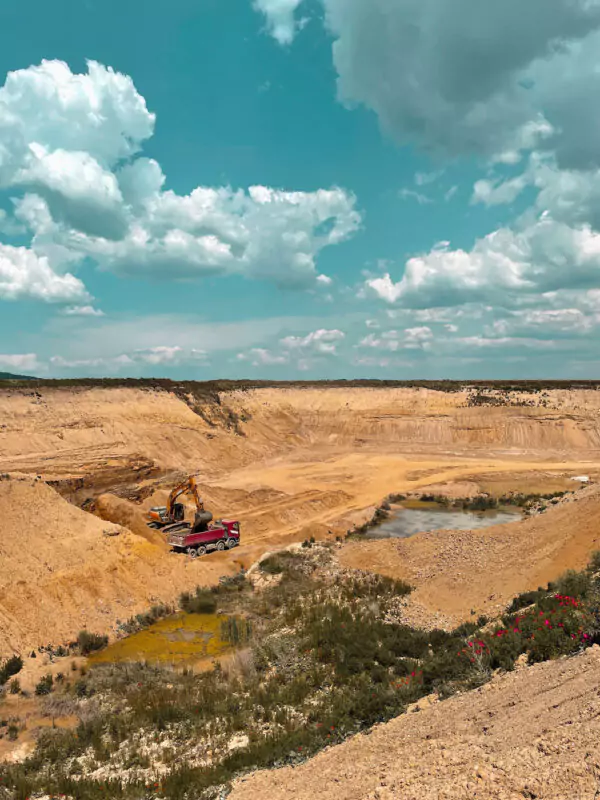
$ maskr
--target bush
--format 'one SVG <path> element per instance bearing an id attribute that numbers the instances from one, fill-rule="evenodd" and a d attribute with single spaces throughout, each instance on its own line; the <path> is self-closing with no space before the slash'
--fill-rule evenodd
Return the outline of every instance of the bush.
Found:
<path id="1" fill-rule="evenodd" d="M 81 655 L 88 655 L 93 652 L 100 650 L 107 646 L 108 642 L 108 637 L 104 635 L 99 635 L 83 630 L 78 633 L 77 642 Z"/>
<path id="2" fill-rule="evenodd" d="M 185 613 L 196 614 L 211 614 L 216 612 L 217 606 L 217 599 L 214 593 L 209 589 L 197 587 L 195 594 L 184 592 L 180 597 L 180 606 Z"/>
<path id="3" fill-rule="evenodd" d="M 42 677 L 38 683 L 35 688 L 35 694 L 39 696 L 47 695 L 51 693 L 53 686 L 53 679 L 51 674 L 47 674 Z"/>
<path id="4" fill-rule="evenodd" d="M 591 573 L 595 573 L 600 572 L 600 550 L 595 550 L 597 551 L 592 552 L 587 569 Z"/>
<path id="5" fill-rule="evenodd" d="M 577 572 L 573 570 L 569 570 L 560 577 L 553 585 L 558 594 L 573 596 L 579 598 L 587 598 L 591 590 L 592 586 L 591 576 L 585 572 Z"/>
<path id="6" fill-rule="evenodd" d="M 20 682 L 18 678 L 13 678 L 10 682 L 9 686 L 9 690 L 11 694 L 19 694 L 21 690 Z"/>
<path id="7" fill-rule="evenodd" d="M 79 698 L 83 698 L 91 696 L 93 694 L 93 690 L 89 686 L 86 680 L 80 679 L 75 683 L 74 687 L 74 691 L 75 695 Z"/>
<path id="8" fill-rule="evenodd" d="M 14 655 L 7 659 L 4 664 L 0 668 L 0 686 L 4 685 L 13 676 L 19 673 L 23 667 L 23 661 L 20 656 Z"/>
<path id="9" fill-rule="evenodd" d="M 546 596 L 547 592 L 540 588 L 539 590 L 526 592 L 514 598 L 507 610 L 509 614 L 515 613 L 536 603 L 541 599 Z"/>

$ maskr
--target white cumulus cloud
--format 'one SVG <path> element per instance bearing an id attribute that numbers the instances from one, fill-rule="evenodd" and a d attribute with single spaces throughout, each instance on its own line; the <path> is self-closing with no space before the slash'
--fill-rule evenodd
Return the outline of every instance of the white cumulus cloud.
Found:
<path id="1" fill-rule="evenodd" d="M 243 353 L 239 353 L 237 357 L 239 361 L 250 361 L 253 366 L 266 366 L 286 364 L 289 360 L 289 356 L 286 354 L 278 354 L 264 348 L 252 348 L 247 354 Z"/>
<path id="2" fill-rule="evenodd" d="M 0 354 L 0 367 L 6 368 L 9 370 L 34 371 L 40 367 L 36 354 L 30 354 Z"/>
<path id="3" fill-rule="evenodd" d="M 280 44 L 285 45 L 289 44 L 293 41 L 298 25 L 295 19 L 295 14 L 296 10 L 304 0 L 254 0 L 254 7 L 265 15 L 270 33 Z"/>
<path id="4" fill-rule="evenodd" d="M 339 330 L 332 330 L 321 329 L 312 332 L 303 337 L 293 336 L 289 336 L 282 339 L 281 343 L 284 348 L 291 350 L 297 350 L 310 349 L 317 353 L 326 354 L 335 354 L 337 345 L 341 341 L 345 338 L 345 334 Z"/>
<path id="5" fill-rule="evenodd" d="M 24 254 L 12 270 L 11 287 L 0 286 L 0 296 L 40 296 L 40 288 L 30 285 L 31 264 L 37 261 L 47 271 L 47 296 L 71 301 L 83 287 L 70 272 L 87 259 L 114 273 L 171 280 L 203 277 L 208 274 L 237 275 L 271 281 L 282 287 L 303 288 L 328 285 L 332 280 L 318 271 L 316 261 L 322 249 L 347 240 L 362 223 L 354 195 L 338 187 L 303 193 L 255 185 L 245 189 L 198 187 L 185 196 L 164 189 L 165 177 L 157 161 L 138 155 L 144 141 L 152 135 L 155 119 L 130 77 L 95 62 L 88 62 L 87 73 L 75 75 L 63 61 L 44 61 L 39 65 L 9 73 L 0 91 L 0 187 L 25 192 L 14 199 L 16 224 L 25 225 L 31 236 L 27 271 L 23 265 Z"/>
<path id="6" fill-rule="evenodd" d="M 14 247 L 0 243 L 0 300 L 16 300 L 29 297 L 50 302 L 60 302 L 81 300 L 86 299 L 88 295 L 82 282 L 70 273 L 58 274 L 51 268 L 47 257 L 38 255 L 26 247 Z"/>
<path id="7" fill-rule="evenodd" d="M 105 312 L 90 305 L 84 305 L 82 306 L 68 306 L 63 309 L 61 313 L 66 316 L 98 317 L 103 317 Z"/>

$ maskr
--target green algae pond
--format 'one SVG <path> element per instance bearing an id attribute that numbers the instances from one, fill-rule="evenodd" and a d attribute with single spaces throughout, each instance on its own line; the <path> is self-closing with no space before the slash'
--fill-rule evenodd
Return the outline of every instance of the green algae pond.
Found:
<path id="1" fill-rule="evenodd" d="M 160 620 L 143 630 L 116 641 L 89 657 L 90 665 L 129 662 L 145 662 L 165 665 L 184 666 L 218 657 L 233 651 L 237 646 L 247 640 L 249 633 L 249 623 L 242 618 L 216 614 L 192 614 L 183 612 Z"/>

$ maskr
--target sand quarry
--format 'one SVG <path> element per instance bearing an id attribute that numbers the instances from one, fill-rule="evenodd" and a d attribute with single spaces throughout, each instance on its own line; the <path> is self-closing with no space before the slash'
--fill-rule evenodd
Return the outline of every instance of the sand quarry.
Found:
<path id="1" fill-rule="evenodd" d="M 0 389 L 0 656 L 73 639 L 83 627 L 113 636 L 116 624 L 155 603 L 175 601 L 180 592 L 252 565 L 263 553 L 309 537 L 330 539 L 367 519 L 388 493 L 442 490 L 462 496 L 467 493 L 542 492 L 579 489 L 572 476 L 600 477 L 600 392 L 592 388 L 505 392 L 466 387 L 448 392 L 426 388 L 304 387 L 237 389 L 204 396 L 147 387 L 62 386 Z M 600 548 L 600 492 L 592 485 L 538 517 L 473 532 L 433 532 L 402 540 L 347 542 L 337 552 L 343 565 L 409 579 L 415 587 L 406 615 L 415 625 L 448 625 L 502 608 L 514 594 L 536 587 L 570 568 L 584 567 L 591 551 Z M 412 716 L 397 720 L 364 740 L 369 775 L 382 775 L 380 782 L 355 777 L 350 765 L 356 762 L 352 742 L 317 757 L 329 781 L 324 797 L 348 798 L 431 797 L 568 797 L 569 793 L 522 794 L 507 784 L 505 793 L 475 793 L 465 785 L 480 787 L 484 779 L 458 769 L 463 793 L 441 790 L 441 753 L 403 777 L 389 766 L 395 757 L 418 761 L 421 755 L 405 743 Z M 143 517 L 150 506 L 164 503 L 175 481 L 196 472 L 207 507 L 218 517 L 240 519 L 243 539 L 241 548 L 195 560 L 169 552 L 160 533 L 147 528 Z M 237 788 L 234 797 L 304 797 L 309 792 L 295 785 L 307 767 L 249 780 Z M 570 698 L 577 690 L 578 668 L 547 664 L 494 684 L 494 698 L 519 692 L 519 684 L 549 670 Z M 418 715 L 419 735 L 428 739 L 433 725 L 441 731 L 460 710 L 460 698 Z M 462 761 L 470 765 L 473 750 L 493 741 L 466 724 L 453 734 Z M 589 686 L 600 681 L 598 655 L 585 655 Z M 535 723 L 522 745 L 536 755 Z M 413 788 L 427 780 L 431 793 Z M 592 787 L 593 770 L 581 779 Z M 512 720 L 501 700 L 507 727 Z M 341 770 L 341 785 L 330 773 Z"/>

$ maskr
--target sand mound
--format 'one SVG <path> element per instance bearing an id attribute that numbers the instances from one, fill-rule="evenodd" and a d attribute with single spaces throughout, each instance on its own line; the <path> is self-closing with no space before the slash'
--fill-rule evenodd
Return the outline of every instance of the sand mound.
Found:
<path id="1" fill-rule="evenodd" d="M 94 513 L 103 520 L 112 522 L 125 528 L 164 550 L 168 550 L 164 536 L 158 531 L 148 527 L 143 509 L 139 505 L 108 493 L 97 497 L 94 506 Z"/>
<path id="2" fill-rule="evenodd" d="M 238 569 L 233 559 L 225 560 L 217 555 L 200 563 L 165 553 L 164 546 L 159 547 L 122 527 L 106 522 L 71 505 L 41 480 L 12 478 L 0 481 L 0 562 L 0 656 L 13 652 L 24 652 L 39 644 L 71 641 L 84 626 L 95 632 L 110 632 L 118 619 L 124 620 L 159 601 L 173 601 L 185 589 L 218 581 L 219 576 Z"/>
<path id="3" fill-rule="evenodd" d="M 600 650 L 597 646 L 575 658 L 546 663 L 500 677 L 480 689 L 430 706 L 421 700 L 419 713 L 408 713 L 363 735 L 358 735 L 342 745 L 328 749 L 300 767 L 263 772 L 238 780 L 230 797 L 234 800 L 283 800 L 289 798 L 296 800 L 396 800 L 463 800 L 468 797 L 489 800 L 592 798 L 597 796 L 600 779 Z"/>

